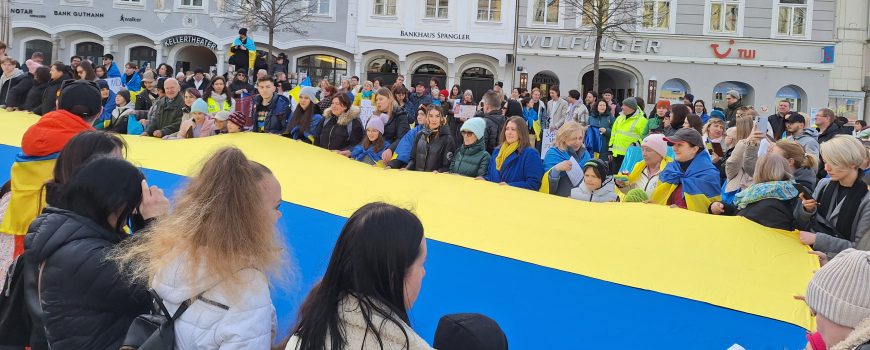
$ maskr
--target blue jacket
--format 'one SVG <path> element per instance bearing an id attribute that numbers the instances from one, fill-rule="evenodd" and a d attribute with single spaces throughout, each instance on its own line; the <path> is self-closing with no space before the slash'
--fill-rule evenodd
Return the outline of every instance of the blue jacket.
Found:
<path id="1" fill-rule="evenodd" d="M 322 122 L 323 118 L 321 114 L 313 114 L 308 130 L 304 130 L 300 133 L 300 128 L 297 124 L 292 130 L 285 130 L 288 131 L 284 134 L 292 139 L 301 140 L 307 143 L 314 143 L 315 138 L 318 133 L 318 128 Z M 293 114 L 291 112 L 285 124 L 289 125 L 293 118 Z M 308 108 L 314 108 L 312 105 Z M 298 109 L 302 107 L 297 106 Z"/>
<path id="2" fill-rule="evenodd" d="M 112 78 L 122 78 L 122 74 L 117 66 L 113 61 L 107 71 L 107 77 Z M 139 91 L 137 90 L 132 90 L 135 91 Z"/>
<path id="3" fill-rule="evenodd" d="M 410 129 L 398 142 L 394 144 L 395 148 L 394 153 L 397 157 L 388 163 L 389 167 L 396 169 L 405 167 L 410 160 L 414 142 L 416 138 L 417 133 L 423 129 L 424 125 L 417 125 L 414 129 Z"/>
<path id="4" fill-rule="evenodd" d="M 430 105 L 434 102 L 432 96 L 430 93 L 426 93 L 422 96 L 418 96 L 415 92 L 409 92 L 408 99 L 407 103 L 411 105 L 411 110 L 413 110 L 413 114 L 409 114 L 409 117 L 413 117 L 410 119 L 416 121 L 416 110 L 422 105 Z M 406 106 L 405 110 L 407 111 L 410 109 Z"/>
<path id="5" fill-rule="evenodd" d="M 128 82 L 127 79 L 127 75 L 123 74 L 121 77 L 122 84 L 126 85 L 126 89 L 132 93 L 140 92 L 141 88 L 141 78 L 138 72 L 135 72 Z"/>
<path id="6" fill-rule="evenodd" d="M 116 106 L 115 98 L 116 94 L 110 90 L 108 98 L 104 106 L 103 105 L 103 110 L 99 118 L 96 119 L 93 125 L 96 129 L 101 130 L 106 128 L 110 125 L 112 117 L 112 112 L 115 110 Z"/>
<path id="7" fill-rule="evenodd" d="M 379 150 L 375 149 L 374 145 L 372 145 L 367 149 L 363 148 L 362 143 L 354 147 L 350 157 L 358 161 L 362 161 L 367 155 L 369 157 L 375 162 L 381 161 L 382 159 L 381 155 L 383 151 L 387 149 L 390 145 L 389 143 L 385 142 L 383 147 Z"/>
<path id="8" fill-rule="evenodd" d="M 509 155 L 504 162 L 500 171 L 496 169 L 496 159 L 500 151 L 500 145 L 493 152 L 486 177 L 487 181 L 498 183 L 504 182 L 511 186 L 533 190 L 537 191 L 541 187 L 541 182 L 544 172 L 543 165 L 538 152 L 532 147 L 526 147 L 521 153 L 515 152 Z"/>
<path id="9" fill-rule="evenodd" d="M 290 114 L 290 100 L 286 96 L 276 93 L 273 97 L 273 101 L 271 101 L 269 115 L 262 121 L 259 120 L 256 110 L 258 105 L 262 102 L 262 97 L 258 94 L 252 99 L 250 115 L 254 120 L 254 131 L 267 133 L 280 134 L 285 131 Z M 312 126 L 316 126 L 313 119 Z"/>
<path id="10" fill-rule="evenodd" d="M 251 51 L 256 51 L 256 47 L 254 41 L 254 40 L 249 37 L 245 38 L 247 39 L 245 44 L 243 45 L 239 36 L 233 41 L 233 47 L 237 46 L 242 45 L 250 52 Z"/>

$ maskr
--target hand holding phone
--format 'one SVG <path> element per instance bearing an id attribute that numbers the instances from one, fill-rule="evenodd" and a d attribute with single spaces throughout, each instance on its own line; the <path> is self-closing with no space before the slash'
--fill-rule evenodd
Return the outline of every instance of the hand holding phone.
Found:
<path id="1" fill-rule="evenodd" d="M 756 131 L 766 134 L 768 129 L 769 123 L 768 119 L 765 117 L 760 116 L 756 116 L 755 119 Z"/>

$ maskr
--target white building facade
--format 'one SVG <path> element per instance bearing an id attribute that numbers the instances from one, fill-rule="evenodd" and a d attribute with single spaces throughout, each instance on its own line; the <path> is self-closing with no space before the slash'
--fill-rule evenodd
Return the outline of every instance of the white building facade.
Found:
<path id="1" fill-rule="evenodd" d="M 870 2 L 863 0 L 841 0 L 837 2 L 835 20 L 835 38 L 836 44 L 834 69 L 831 74 L 829 102 L 829 108 L 833 109 L 837 115 L 846 117 L 852 120 L 860 119 L 867 120 L 870 115 L 870 107 L 867 102 L 870 97 L 870 46 L 868 42 L 870 35 Z"/>
<path id="2" fill-rule="evenodd" d="M 641 22 L 633 35 L 621 35 L 618 41 L 607 40 L 602 51 L 600 89 L 613 88 L 617 98 L 640 96 L 653 105 L 657 99 L 677 100 L 687 94 L 704 101 L 709 111 L 711 106 L 724 107 L 724 93 L 732 89 L 742 92 L 746 104 L 774 109 L 778 100 L 786 99 L 793 102 L 794 109 L 803 112 L 826 106 L 828 101 L 828 82 L 833 63 L 825 60 L 825 48 L 833 46 L 833 22 L 834 0 L 646 0 L 638 15 L 651 20 Z M 559 85 L 563 94 L 571 88 L 584 92 L 592 89 L 592 71 L 594 52 L 594 38 L 589 36 L 588 24 L 576 10 L 563 1 L 521 0 L 519 12 L 519 31 L 517 63 L 521 85 L 527 88 Z"/>

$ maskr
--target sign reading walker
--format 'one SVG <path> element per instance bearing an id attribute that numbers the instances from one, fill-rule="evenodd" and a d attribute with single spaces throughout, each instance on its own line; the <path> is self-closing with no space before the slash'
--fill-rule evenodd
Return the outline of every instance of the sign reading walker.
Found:
<path id="1" fill-rule="evenodd" d="M 198 36 L 192 35 L 176 35 L 168 38 L 163 41 L 163 46 L 170 47 L 182 43 L 188 43 L 206 47 L 214 51 L 217 51 L 218 47 L 215 43 L 207 39 Z"/>

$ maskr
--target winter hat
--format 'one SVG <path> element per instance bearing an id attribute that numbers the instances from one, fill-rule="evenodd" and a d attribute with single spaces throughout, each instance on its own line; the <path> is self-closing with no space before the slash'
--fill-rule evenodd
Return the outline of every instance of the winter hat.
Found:
<path id="1" fill-rule="evenodd" d="M 144 82 L 152 82 L 155 80 L 154 76 L 154 72 L 150 70 L 148 70 L 143 73 L 141 81 L 142 80 Z"/>
<path id="2" fill-rule="evenodd" d="M 319 88 L 308 86 L 304 86 L 306 87 L 302 87 L 301 92 L 300 90 L 299 96 L 305 96 L 309 98 L 314 104 L 319 103 L 319 101 L 317 97 L 317 93 L 319 92 Z"/>
<path id="3" fill-rule="evenodd" d="M 191 109 L 191 113 L 201 112 L 200 113 L 208 114 L 208 105 L 203 99 L 199 98 L 192 104 Z"/>
<path id="4" fill-rule="evenodd" d="M 440 90 L 440 92 L 439 93 L 441 97 L 448 98 L 448 94 L 449 94 L 448 90 L 444 89 L 445 90 Z"/>
<path id="5" fill-rule="evenodd" d="M 97 80 L 96 82 L 100 90 L 105 89 L 109 89 L 109 86 L 107 81 L 105 80 L 99 79 L 101 80 Z"/>
<path id="6" fill-rule="evenodd" d="M 214 119 L 218 121 L 226 121 L 230 118 L 231 112 L 227 111 L 218 111 L 213 117 Z"/>
<path id="7" fill-rule="evenodd" d="M 671 105 L 670 101 L 666 100 L 660 100 L 656 102 L 655 107 L 656 109 L 661 108 L 667 108 L 669 109 Z"/>
<path id="8" fill-rule="evenodd" d="M 248 29 L 246 28 L 240 28 L 238 33 L 239 35 L 243 35 L 247 36 Z"/>
<path id="9" fill-rule="evenodd" d="M 483 139 L 485 134 L 486 123 L 484 119 L 479 117 L 475 117 L 470 119 L 463 123 L 462 127 L 461 127 L 460 131 L 469 131 L 475 134 L 478 140 Z"/>
<path id="10" fill-rule="evenodd" d="M 649 198 L 646 192 L 641 189 L 637 188 L 629 191 L 625 196 L 623 202 L 641 203 L 646 202 Z"/>
<path id="11" fill-rule="evenodd" d="M 667 156 L 667 143 L 663 134 L 652 134 L 643 139 L 642 146 L 649 147 L 662 156 L 663 158 Z"/>
<path id="12" fill-rule="evenodd" d="M 239 112 L 233 112 L 229 117 L 228 121 L 242 128 L 245 126 L 246 120 L 245 116 Z"/>
<path id="13" fill-rule="evenodd" d="M 366 129 L 375 129 L 378 131 L 382 134 L 384 133 L 385 125 L 384 119 L 382 117 L 378 116 L 372 116 L 368 121 L 366 127 Z"/>
<path id="14" fill-rule="evenodd" d="M 126 90 L 120 90 L 116 95 L 116 96 L 120 96 L 128 103 L 131 101 L 130 92 Z"/>
<path id="15" fill-rule="evenodd" d="M 710 117 L 717 118 L 723 120 L 725 120 L 725 114 L 720 110 L 714 110 L 710 112 Z"/>
<path id="16" fill-rule="evenodd" d="M 25 63 L 29 73 L 34 74 L 35 74 L 37 69 L 43 65 L 31 59 L 28 59 Z"/>
<path id="17" fill-rule="evenodd" d="M 112 54 L 108 53 L 107 53 L 103 55 L 103 58 L 106 58 L 110 60 L 114 61 L 114 56 Z"/>
<path id="18" fill-rule="evenodd" d="M 593 159 L 586 162 L 583 167 L 584 173 L 589 168 L 594 168 L 599 176 L 603 180 L 610 174 L 609 169 L 605 161 L 598 159 Z"/>
<path id="19" fill-rule="evenodd" d="M 851 328 L 855 328 L 860 322 L 870 317 L 870 263 L 870 252 L 848 249 L 841 252 L 832 260 L 815 273 L 807 288 L 806 301 L 812 310 L 839 325 Z"/>
<path id="20" fill-rule="evenodd" d="M 734 98 L 738 100 L 741 99 L 741 95 L 738 91 L 734 90 L 730 90 L 726 92 L 726 95 L 729 95 Z"/>
<path id="21" fill-rule="evenodd" d="M 59 96 L 58 109 L 65 110 L 84 118 L 82 119 L 88 119 L 98 115 L 102 108 L 102 97 L 99 89 L 90 84 L 79 82 L 70 85 L 62 89 Z"/>
<path id="22" fill-rule="evenodd" d="M 490 318 L 481 314 L 468 313 L 466 314 L 455 314 L 447 315 L 441 318 L 437 327 L 434 340 L 433 347 L 442 350 L 508 350 L 508 345 L 507 338 L 502 330 L 496 322 Z"/>
<path id="23" fill-rule="evenodd" d="M 684 97 L 684 99 L 689 101 L 691 103 L 695 102 L 694 101 L 694 95 L 692 94 L 686 94 Z"/>
<path id="24" fill-rule="evenodd" d="M 631 109 L 636 111 L 638 109 L 638 105 L 637 101 L 634 97 L 630 97 L 623 100 L 622 105 L 631 108 Z"/>

